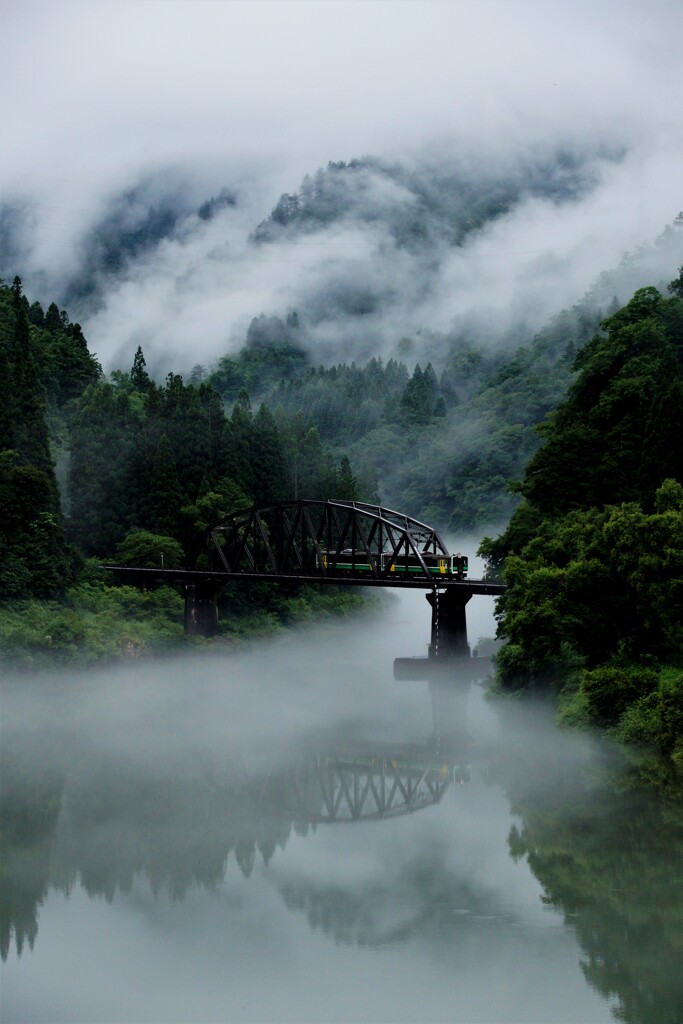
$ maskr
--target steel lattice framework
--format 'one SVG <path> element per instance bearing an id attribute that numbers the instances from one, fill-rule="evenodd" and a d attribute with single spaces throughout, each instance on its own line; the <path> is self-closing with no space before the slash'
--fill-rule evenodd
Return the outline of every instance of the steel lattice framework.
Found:
<path id="1" fill-rule="evenodd" d="M 208 554 L 211 569 L 233 574 L 325 579 L 346 578 L 362 572 L 365 581 L 388 582 L 397 559 L 405 558 L 421 568 L 412 577 L 423 580 L 431 578 L 423 555 L 449 557 L 448 549 L 438 532 L 426 524 L 384 507 L 351 501 L 333 500 L 299 500 L 251 508 L 233 515 L 210 530 L 208 534 Z"/>
<path id="2" fill-rule="evenodd" d="M 451 765 L 436 757 L 419 760 L 381 756 L 373 757 L 333 756 L 326 755 L 310 760 L 306 765 L 291 769 L 268 782 L 261 792 L 261 799 L 298 821 L 313 824 L 379 820 L 411 813 L 439 802 L 452 781 L 469 781 L 469 767 Z"/>

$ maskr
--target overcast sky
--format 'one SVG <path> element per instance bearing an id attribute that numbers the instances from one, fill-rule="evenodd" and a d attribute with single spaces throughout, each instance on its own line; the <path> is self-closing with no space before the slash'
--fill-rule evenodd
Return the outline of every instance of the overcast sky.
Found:
<path id="1" fill-rule="evenodd" d="M 413 156 L 425 147 L 455 145 L 488 157 L 555 141 L 614 142 L 629 147 L 628 171 L 610 200 L 618 245 L 650 239 L 682 208 L 683 2 L 542 3 L 412 0 L 169 2 L 164 1 L 3 2 L 0 35 L 0 85 L 4 99 L 0 178 L 4 199 L 29 198 L 40 203 L 41 223 L 36 259 L 54 266 L 72 263 L 79 235 L 99 210 L 103 197 L 132 183 L 140 174 L 171 165 L 190 170 L 205 198 L 223 185 L 250 183 L 254 217 L 265 216 L 282 191 L 296 191 L 303 175 L 333 160 L 347 160 L 370 153 L 385 157 Z"/>
<path id="2" fill-rule="evenodd" d="M 473 136 L 487 145 L 544 137 L 562 130 L 639 138 L 679 133 L 683 44 L 683 5 L 679 2 L 534 3 L 395 1 L 166 2 L 162 1 L 3 2 L 0 61 L 4 102 L 3 185 L 69 191 L 168 160 L 265 160 L 288 181 L 330 160 L 401 149 L 448 136 Z"/>

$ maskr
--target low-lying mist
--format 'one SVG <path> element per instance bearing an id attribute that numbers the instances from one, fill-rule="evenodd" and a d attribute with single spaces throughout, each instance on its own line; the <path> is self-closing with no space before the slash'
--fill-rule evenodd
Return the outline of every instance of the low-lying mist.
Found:
<path id="1" fill-rule="evenodd" d="M 610 1004 L 601 994 L 607 982 L 627 1007 L 642 998 L 599 966 L 624 947 L 624 929 L 632 936 L 631 881 L 637 874 L 651 914 L 663 915 L 660 936 L 670 933 L 659 884 L 673 855 L 671 808 L 664 832 L 658 811 L 627 786 L 615 797 L 625 767 L 616 752 L 590 736 L 557 731 L 549 702 L 485 702 L 480 685 L 456 684 L 445 703 L 428 681 L 394 681 L 393 657 L 425 655 L 430 610 L 421 591 L 395 597 L 374 617 L 298 631 L 237 653 L 130 662 L 94 672 L 3 680 L 2 757 L 3 868 L 7 887 L 0 912 L 5 1012 L 47 1020 L 47 1007 L 71 1002 L 63 984 L 75 974 L 55 950 L 68 950 L 85 971 L 76 1009 L 63 1010 L 64 1019 L 85 1013 L 98 1019 L 101 985 L 112 987 L 107 1009 L 120 1019 L 130 1019 L 130 988 L 138 1015 L 153 1019 L 225 1019 L 273 1019 L 286 1003 L 285 1019 L 330 1019 L 330 1004 L 356 1020 L 370 1004 L 386 1019 L 419 1019 L 414 988 L 389 985 L 390 976 L 427 971 L 431 980 L 426 1000 L 434 1017 L 456 1007 L 461 1019 L 559 1019 L 568 1004 L 576 1021 L 609 1020 Z M 474 597 L 468 607 L 471 640 L 491 624 L 491 600 Z M 349 986 L 359 955 L 375 957 L 373 977 Z M 658 1006 L 667 997 L 658 978 L 644 971 L 643 984 Z M 449 742 L 434 743 L 444 707 L 454 716 Z M 22 988 L 18 966 L 29 969 L 45 964 L 29 995 Z M 577 943 L 594 964 L 589 988 L 577 963 Z M 653 873 L 643 877 L 643 841 L 653 849 Z M 313 965 L 327 977 L 322 986 L 306 986 Z M 143 972 L 131 951 L 144 948 L 153 939 Z M 384 783 L 392 813 L 376 814 Z M 658 961 L 669 966 L 673 952 L 662 938 Z M 262 985 L 264 956 L 271 967 L 267 992 Z"/>

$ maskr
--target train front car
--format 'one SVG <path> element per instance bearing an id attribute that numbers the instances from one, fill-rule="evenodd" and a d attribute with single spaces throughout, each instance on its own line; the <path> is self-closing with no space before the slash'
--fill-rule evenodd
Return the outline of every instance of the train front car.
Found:
<path id="1" fill-rule="evenodd" d="M 466 579 L 468 574 L 468 557 L 459 553 L 451 555 L 451 575 L 457 579 Z"/>

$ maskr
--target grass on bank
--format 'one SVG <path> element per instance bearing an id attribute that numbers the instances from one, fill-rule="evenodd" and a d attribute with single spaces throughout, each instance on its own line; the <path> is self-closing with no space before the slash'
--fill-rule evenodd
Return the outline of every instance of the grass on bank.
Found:
<path id="1" fill-rule="evenodd" d="M 0 665 L 17 668 L 90 665 L 125 657 L 168 652 L 182 648 L 221 644 L 229 646 L 274 633 L 287 626 L 318 621 L 322 618 L 349 614 L 358 610 L 366 600 L 352 591 L 322 591 L 306 588 L 294 593 L 272 591 L 255 595 L 248 587 L 234 587 L 219 595 L 219 636 L 211 640 L 185 636 L 183 623 L 184 598 L 175 588 L 163 586 L 144 592 L 130 586 L 111 586 L 97 582 L 83 582 L 70 589 L 61 601 L 22 600 L 0 604 Z"/>

